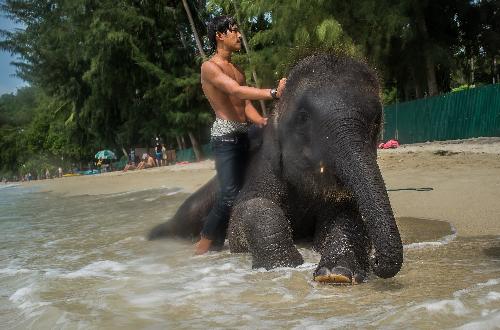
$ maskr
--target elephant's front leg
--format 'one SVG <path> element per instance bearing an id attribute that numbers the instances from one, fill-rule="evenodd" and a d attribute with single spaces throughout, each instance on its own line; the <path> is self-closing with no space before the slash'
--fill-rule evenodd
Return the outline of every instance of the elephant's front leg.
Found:
<path id="1" fill-rule="evenodd" d="M 364 281 L 369 271 L 368 253 L 371 245 L 366 228 L 359 214 L 353 205 L 348 204 L 344 204 L 342 208 L 334 213 L 333 211 L 327 212 L 328 208 L 323 210 L 319 217 L 318 225 L 315 235 L 315 249 L 321 253 L 321 259 L 314 273 L 314 280 L 319 282 L 340 283 L 360 283 Z"/>
<path id="2" fill-rule="evenodd" d="M 270 269 L 278 267 L 294 267 L 303 263 L 303 258 L 295 247 L 289 222 L 283 211 L 276 203 L 264 198 L 255 198 L 238 203 L 233 212 L 232 227 L 234 231 L 230 235 L 230 241 L 231 251 L 235 251 L 240 252 L 246 249 L 252 254 L 253 260 L 252 267 Z"/>

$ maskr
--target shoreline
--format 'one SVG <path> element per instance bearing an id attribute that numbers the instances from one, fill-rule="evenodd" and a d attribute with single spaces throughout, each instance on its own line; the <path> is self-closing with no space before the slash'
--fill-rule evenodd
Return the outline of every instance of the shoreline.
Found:
<path id="1" fill-rule="evenodd" d="M 457 231 L 457 235 L 462 237 L 483 236 L 500 236 L 500 159 L 500 138 L 480 138 L 475 139 L 404 145 L 397 149 L 379 150 L 378 162 L 384 178 L 395 217 L 422 218 L 449 222 Z M 41 191 L 63 196 L 96 195 L 118 193 L 150 189 L 173 188 L 181 188 L 184 193 L 193 193 L 215 175 L 214 162 L 209 160 L 196 163 L 182 164 L 129 172 L 114 172 L 88 176 L 79 176 L 21 183 L 27 187 L 40 186 Z M 432 191 L 417 191 L 404 189 L 431 187 Z"/>

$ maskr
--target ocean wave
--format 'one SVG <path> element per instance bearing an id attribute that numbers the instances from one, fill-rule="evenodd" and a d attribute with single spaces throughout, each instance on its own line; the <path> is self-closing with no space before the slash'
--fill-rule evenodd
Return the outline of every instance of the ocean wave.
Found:
<path id="1" fill-rule="evenodd" d="M 94 262 L 84 267 L 77 271 L 66 274 L 61 275 L 60 277 L 65 278 L 70 278 L 68 279 L 83 277 L 115 277 L 114 275 L 110 275 L 109 272 L 123 272 L 126 268 L 124 265 L 113 261 L 106 260 L 104 261 L 100 261 Z"/>
<path id="2" fill-rule="evenodd" d="M 442 246 L 448 244 L 454 240 L 455 240 L 457 236 L 457 232 L 455 228 L 455 227 L 450 224 L 451 234 L 447 235 L 436 241 L 417 242 L 404 245 L 404 250 L 408 250 L 421 249 L 429 247 L 437 247 Z"/>
<path id="3" fill-rule="evenodd" d="M 27 269 L 21 268 L 23 269 L 7 268 L 2 268 L 4 269 L 0 269 L 0 274 L 5 275 L 11 275 L 11 276 L 20 274 L 24 274 L 33 272 L 33 270 Z"/>
<path id="4" fill-rule="evenodd" d="M 498 329 L 500 322 L 500 311 L 496 311 L 492 313 L 488 313 L 484 316 L 479 319 L 473 321 L 465 324 L 457 328 L 458 329 L 462 330 L 491 329 Z"/>
<path id="5" fill-rule="evenodd" d="M 489 302 L 494 301 L 500 300 L 500 292 L 492 291 L 486 295 L 485 300 Z"/>
<path id="6" fill-rule="evenodd" d="M 488 281 L 476 284 L 471 287 L 459 290 L 453 293 L 454 298 L 455 297 L 460 297 L 466 294 L 469 294 L 473 292 L 481 290 L 483 287 L 487 287 L 497 285 L 500 283 L 500 279 L 490 279 Z"/>
<path id="7" fill-rule="evenodd" d="M 22 185 L 20 184 L 3 184 L 1 185 L 0 186 L 0 190 L 5 189 L 16 187 Z"/>
<path id="8" fill-rule="evenodd" d="M 40 307 L 49 305 L 52 303 L 39 301 L 38 297 L 35 297 L 36 293 L 35 288 L 33 284 L 19 289 L 8 298 L 13 303 L 19 308 L 29 313 L 33 312 L 36 309 Z"/>
<path id="9" fill-rule="evenodd" d="M 164 264 L 151 264 L 147 265 L 144 265 L 136 267 L 138 271 L 148 275 L 155 275 L 166 274 L 170 272 L 171 268 L 168 266 Z"/>
<path id="10" fill-rule="evenodd" d="M 446 300 L 433 301 L 420 304 L 414 307 L 414 310 L 417 310 L 423 308 L 429 312 L 436 313 L 452 313 L 458 316 L 462 316 L 466 314 L 468 310 L 460 299 L 444 299 Z"/>
<path id="11" fill-rule="evenodd" d="M 123 192 L 112 193 L 103 195 L 101 195 L 101 198 L 111 198 L 129 195 L 139 193 L 158 191 L 158 195 L 171 196 L 179 193 L 183 191 L 183 189 L 178 187 L 169 187 L 163 186 L 159 188 L 150 188 L 131 190 Z M 130 200 L 136 200 L 136 198 L 132 196 Z"/>

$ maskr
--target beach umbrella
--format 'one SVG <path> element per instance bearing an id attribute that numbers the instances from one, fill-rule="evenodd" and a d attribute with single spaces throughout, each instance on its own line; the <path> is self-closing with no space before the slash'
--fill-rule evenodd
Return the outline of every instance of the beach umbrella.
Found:
<path id="1" fill-rule="evenodd" d="M 111 151 L 109 150 L 101 150 L 95 154 L 95 158 L 98 159 L 117 159 L 116 155 Z"/>

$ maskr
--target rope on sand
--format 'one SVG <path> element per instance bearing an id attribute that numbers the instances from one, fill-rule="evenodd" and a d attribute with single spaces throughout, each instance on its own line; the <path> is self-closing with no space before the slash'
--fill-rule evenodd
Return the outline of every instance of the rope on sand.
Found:
<path id="1" fill-rule="evenodd" d="M 430 191 L 435 190 L 431 187 L 420 187 L 418 188 L 405 188 L 391 189 L 387 189 L 388 193 L 390 191 Z"/>

